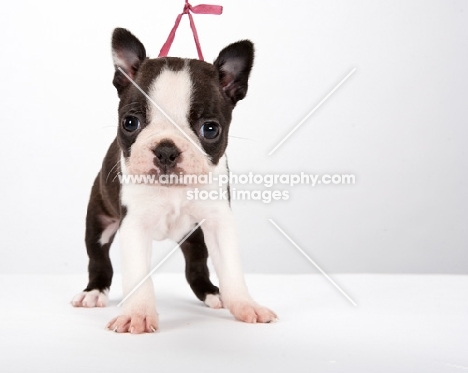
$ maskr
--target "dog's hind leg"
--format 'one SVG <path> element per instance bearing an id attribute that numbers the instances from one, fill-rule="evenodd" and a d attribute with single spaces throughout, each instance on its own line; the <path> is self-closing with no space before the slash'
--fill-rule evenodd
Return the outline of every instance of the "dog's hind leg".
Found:
<path id="1" fill-rule="evenodd" d="M 219 294 L 219 289 L 210 281 L 209 272 L 207 265 L 208 253 L 204 239 L 203 232 L 200 227 L 181 244 L 181 248 L 185 258 L 186 264 L 185 270 L 186 278 L 195 295 L 208 306 L 212 308 L 222 308 L 222 303 Z"/>
<path id="2" fill-rule="evenodd" d="M 100 190 L 99 183 L 99 174 L 93 186 L 87 212 L 86 221 L 86 232 L 85 239 L 89 261 L 88 269 L 89 275 L 89 281 L 87 287 L 73 298 L 72 305 L 76 307 L 103 307 L 107 304 L 108 296 L 108 292 L 112 281 L 113 271 L 109 255 L 109 250 L 114 238 L 120 222 L 119 218 L 113 217 L 106 211 Z"/>

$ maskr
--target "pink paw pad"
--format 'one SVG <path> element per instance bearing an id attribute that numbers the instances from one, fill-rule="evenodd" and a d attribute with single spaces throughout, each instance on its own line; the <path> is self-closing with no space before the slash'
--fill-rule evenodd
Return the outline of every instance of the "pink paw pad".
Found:
<path id="1" fill-rule="evenodd" d="M 231 312 L 235 318 L 241 321 L 249 323 L 268 323 L 277 321 L 278 319 L 277 315 L 272 311 L 267 308 L 254 303 L 248 302 L 240 302 L 242 303 L 237 303 L 230 307 Z"/>
<path id="2" fill-rule="evenodd" d="M 121 315 L 113 319 L 107 324 L 106 329 L 114 331 L 118 333 L 128 333 L 135 334 L 148 333 L 152 333 L 156 331 L 158 327 L 158 318 L 157 314 L 153 315 L 134 314 L 132 315 Z"/>

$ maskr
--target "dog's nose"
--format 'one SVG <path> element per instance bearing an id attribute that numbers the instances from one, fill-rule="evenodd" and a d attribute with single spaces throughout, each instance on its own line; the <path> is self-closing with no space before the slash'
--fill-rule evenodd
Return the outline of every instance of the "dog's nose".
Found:
<path id="1" fill-rule="evenodd" d="M 169 141 L 166 141 L 159 143 L 153 151 L 155 155 L 155 161 L 158 166 L 162 166 L 166 168 L 170 168 L 174 167 L 177 163 L 180 153 L 179 149 L 175 145 L 175 144 Z"/>

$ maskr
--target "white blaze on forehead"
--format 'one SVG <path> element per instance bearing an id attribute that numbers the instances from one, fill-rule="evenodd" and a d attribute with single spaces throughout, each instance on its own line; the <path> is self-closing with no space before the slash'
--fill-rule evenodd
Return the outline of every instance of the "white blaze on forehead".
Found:
<path id="1" fill-rule="evenodd" d="M 172 71 L 167 68 L 163 69 L 159 75 L 154 81 L 149 88 L 148 95 L 185 133 L 191 137 L 194 137 L 188 121 L 188 117 L 191 105 L 192 87 L 192 83 L 188 67 L 185 66 L 183 70 L 177 71 Z M 149 126 L 156 126 L 159 130 L 168 129 L 170 125 L 176 131 L 180 131 L 150 102 L 148 102 L 149 113 L 148 122 Z"/>

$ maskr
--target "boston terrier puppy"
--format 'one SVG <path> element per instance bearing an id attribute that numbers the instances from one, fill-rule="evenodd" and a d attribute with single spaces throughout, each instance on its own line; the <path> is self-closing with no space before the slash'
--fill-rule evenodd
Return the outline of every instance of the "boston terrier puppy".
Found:
<path id="1" fill-rule="evenodd" d="M 121 177 L 127 175 L 167 176 L 172 175 L 227 175 L 228 169 L 225 153 L 232 113 L 237 102 L 245 97 L 254 56 L 253 44 L 247 40 L 236 42 L 223 49 L 213 64 L 199 60 L 168 57 L 152 59 L 147 58 L 144 46 L 134 35 L 125 29 L 116 28 L 112 37 L 112 52 L 115 71 L 113 82 L 119 97 L 119 119 L 117 136 L 110 146 L 93 186 L 87 211 L 85 240 L 89 259 L 89 281 L 87 287 L 73 298 L 72 303 L 74 307 L 102 307 L 106 305 L 113 274 L 109 250 L 117 230 L 119 230 L 124 297 L 131 294 L 123 303 L 121 314 L 109 322 L 106 328 L 118 332 L 142 333 L 156 331 L 158 327 L 158 316 L 152 280 L 148 278 L 132 293 L 134 289 L 151 271 L 152 240 L 170 239 L 179 242 L 186 237 L 180 246 L 186 261 L 186 278 L 195 295 L 208 306 L 214 308 L 227 308 L 236 319 L 250 323 L 268 323 L 278 319 L 274 312 L 256 303 L 249 294 L 242 273 L 235 222 L 228 199 L 200 200 L 186 197 L 189 190 L 217 190 L 219 186 L 204 183 L 179 184 L 146 183 L 142 182 L 122 183 Z M 219 280 L 219 289 L 210 281 L 207 263 L 209 253 Z M 187 239 L 187 233 L 202 223 Z"/>

